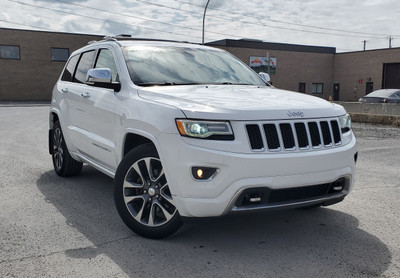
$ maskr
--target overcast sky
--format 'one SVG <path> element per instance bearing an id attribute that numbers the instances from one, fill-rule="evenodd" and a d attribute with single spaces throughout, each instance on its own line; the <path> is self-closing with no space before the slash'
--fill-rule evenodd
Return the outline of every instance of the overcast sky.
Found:
<path id="1" fill-rule="evenodd" d="M 210 0 L 206 15 L 205 38 L 206 42 L 222 39 L 237 39 L 246 38 L 272 42 L 336 47 L 338 52 L 358 51 L 363 49 L 363 41 L 366 40 L 366 49 L 389 48 L 389 37 L 392 37 L 392 47 L 400 47 L 400 0 L 249 0 Z M 207 0 L 55 0 L 0 0 L 0 27 L 104 35 L 129 34 L 138 37 L 179 40 L 201 43 L 203 13 Z"/>

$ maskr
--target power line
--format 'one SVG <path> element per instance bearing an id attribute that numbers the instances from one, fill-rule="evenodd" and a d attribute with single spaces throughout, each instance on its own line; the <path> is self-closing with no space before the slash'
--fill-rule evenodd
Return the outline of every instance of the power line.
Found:
<path id="1" fill-rule="evenodd" d="M 135 25 L 127 23 L 123 23 L 111 20 L 106 19 L 102 19 L 90 16 L 69 12 L 64 11 L 45 7 L 17 1 L 13 0 L 8 0 L 8 1 L 16 3 L 23 5 L 34 7 L 57 12 L 67 14 L 88 18 L 95 20 L 99 20 L 99 21 L 112 23 L 131 26 L 137 28 L 141 28 L 159 32 L 161 32 L 169 34 L 178 35 L 186 37 L 192 37 L 197 39 L 199 38 L 198 36 L 194 36 L 187 34 L 182 34 L 174 32 L 157 29 L 148 27 L 144 27 L 139 25 Z"/>
<path id="2" fill-rule="evenodd" d="M 219 16 L 214 16 L 210 15 L 207 17 L 211 17 L 231 22 L 232 21 L 239 22 L 247 24 L 256 25 L 264 27 L 276 28 L 277 29 L 294 31 L 299 32 L 304 32 L 309 33 L 320 34 L 336 36 L 360 38 L 365 38 L 365 35 L 356 35 L 342 34 L 330 33 L 319 31 L 305 30 L 279 26 L 275 26 L 266 24 L 258 23 L 231 18 Z M 138 2 L 144 3 L 148 5 L 156 6 L 160 7 L 174 10 L 181 11 L 193 14 L 200 15 L 200 13 L 195 12 L 177 8 L 173 7 L 166 6 L 161 4 L 148 2 L 149 1 L 139 0 L 135 0 Z M 388 35 L 380 35 L 378 36 L 384 36 L 386 37 Z M 372 37 L 376 37 L 379 35 L 375 35 Z M 356 33 L 358 32 L 353 32 Z"/>
<path id="3" fill-rule="evenodd" d="M 348 33 L 352 33 L 361 35 L 382 36 L 389 36 L 386 34 L 380 34 L 364 32 L 352 31 L 340 29 L 330 28 L 317 26 L 302 24 L 290 22 L 271 19 L 270 19 L 263 17 L 258 17 L 253 15 L 252 17 L 257 19 L 269 21 L 277 23 L 281 23 L 291 25 L 316 29 L 332 31 Z M 204 6 L 184 1 L 176 0 L 172 0 L 172 1 L 202 8 L 204 8 Z M 226 10 L 223 10 L 210 7 L 208 9 L 226 13 L 228 13 Z M 229 14 L 233 14 L 243 16 L 243 15 L 230 10 Z M 143 1 L 138 1 L 141 2 L 145 2 Z"/>
<path id="4" fill-rule="evenodd" d="M 153 22 L 164 24 L 177 27 L 201 32 L 203 30 L 195 28 L 191 27 L 183 26 L 176 24 L 165 22 L 158 21 L 156 20 L 143 17 L 139 17 L 123 13 L 120 13 L 116 12 L 93 7 L 75 3 L 70 2 L 61 0 L 55 0 L 55 1 L 64 3 L 70 5 L 86 8 L 93 10 L 104 12 L 116 15 L 129 17 L 132 18 L 148 21 Z M 233 35 L 216 32 L 211 31 L 208 33 L 211 33 L 219 35 L 229 36 L 234 37 L 241 38 L 241 37 Z M 11 1 L 13 0 L 8 0 Z"/>
<path id="5" fill-rule="evenodd" d="M 0 18 L 0 22 L 3 22 L 17 25 L 22 26 L 33 28 L 35 28 L 40 30 L 51 31 L 57 31 L 52 29 L 46 28 L 45 28 L 37 26 L 24 24 L 20 23 L 7 20 L 1 19 Z"/>

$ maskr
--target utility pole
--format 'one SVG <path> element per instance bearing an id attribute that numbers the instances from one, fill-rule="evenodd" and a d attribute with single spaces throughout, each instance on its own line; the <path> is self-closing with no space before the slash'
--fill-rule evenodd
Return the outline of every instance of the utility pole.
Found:
<path id="1" fill-rule="evenodd" d="M 366 42 L 368 41 L 364 40 L 363 43 L 363 49 L 365 52 L 366 48 Z"/>
<path id="2" fill-rule="evenodd" d="M 267 52 L 267 57 L 266 55 L 267 61 L 267 73 L 270 74 L 270 54 L 271 53 Z"/>
<path id="3" fill-rule="evenodd" d="M 389 41 L 389 48 L 392 48 L 392 36 L 390 36 L 388 37 Z"/>
<path id="4" fill-rule="evenodd" d="M 203 17 L 203 21 L 202 36 L 202 43 L 204 46 L 204 37 L 205 21 L 206 12 L 209 2 L 211 1 L 209 0 L 208 0 L 205 7 Z"/>

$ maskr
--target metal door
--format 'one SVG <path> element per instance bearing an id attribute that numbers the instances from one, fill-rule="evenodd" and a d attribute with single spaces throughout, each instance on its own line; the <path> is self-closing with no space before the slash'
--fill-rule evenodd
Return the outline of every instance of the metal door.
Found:
<path id="1" fill-rule="evenodd" d="M 306 91 L 306 83 L 302 82 L 300 82 L 299 85 L 299 92 L 301 93 L 305 93 Z"/>
<path id="2" fill-rule="evenodd" d="M 339 101 L 340 85 L 340 83 L 335 83 L 333 87 L 333 100 L 335 101 Z"/>
<path id="3" fill-rule="evenodd" d="M 373 82 L 366 82 L 366 95 L 372 92 L 373 90 Z"/>

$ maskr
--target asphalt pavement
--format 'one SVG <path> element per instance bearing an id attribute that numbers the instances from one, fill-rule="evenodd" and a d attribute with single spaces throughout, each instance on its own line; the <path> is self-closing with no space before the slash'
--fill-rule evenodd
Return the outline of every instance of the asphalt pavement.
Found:
<path id="1" fill-rule="evenodd" d="M 60 178 L 54 172 L 47 146 L 49 106 L 20 107 L 9 105 L 0 108 L 0 277 L 231 277 L 400 277 L 400 170 L 400 129 L 373 125 L 354 124 L 354 131 L 358 139 L 359 153 L 355 188 L 344 201 L 331 207 L 306 210 L 301 209 L 226 216 L 188 224 L 177 234 L 164 240 L 149 240 L 136 235 L 127 228 L 119 217 L 113 202 L 113 179 L 85 165 L 80 176 L 71 178 Z"/>

